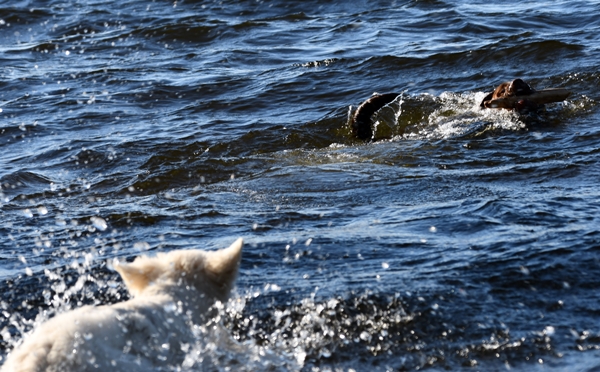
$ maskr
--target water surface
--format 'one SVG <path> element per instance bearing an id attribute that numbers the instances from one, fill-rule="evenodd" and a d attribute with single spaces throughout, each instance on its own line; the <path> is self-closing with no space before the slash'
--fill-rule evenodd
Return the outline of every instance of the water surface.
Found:
<path id="1" fill-rule="evenodd" d="M 121 282 L 108 263 L 145 253 L 197 247 L 215 250 L 242 236 L 247 241 L 236 291 L 223 313 L 229 336 L 280 361 L 284 370 L 509 370 L 594 371 L 600 368 L 599 287 L 600 283 L 599 98 L 600 3 L 596 1 L 505 2 L 497 5 L 482 1 L 174 1 L 23 1 L 0 1 L 0 355 L 6 355 L 38 321 L 81 304 L 115 302 L 128 298 Z M 564 103 L 549 105 L 541 115 L 524 119 L 512 113 L 479 110 L 479 101 L 500 82 L 520 77 L 536 88 L 561 87 L 574 92 Z M 375 91 L 403 93 L 393 104 L 376 114 L 375 142 L 366 143 L 352 138 L 347 122 L 354 108 Z"/>

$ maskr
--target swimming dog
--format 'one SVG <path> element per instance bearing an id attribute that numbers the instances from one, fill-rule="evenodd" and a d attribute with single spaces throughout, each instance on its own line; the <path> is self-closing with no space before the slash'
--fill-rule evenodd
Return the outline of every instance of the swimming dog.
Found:
<path id="1" fill-rule="evenodd" d="M 514 79 L 514 80 L 500 84 L 494 91 L 486 95 L 479 105 L 482 109 L 491 108 L 498 108 L 514 110 L 522 114 L 539 110 L 543 104 L 563 101 L 570 95 L 569 91 L 559 88 L 552 88 L 540 90 L 535 90 L 528 84 L 521 79 Z M 400 94 L 394 93 L 386 93 L 384 94 L 375 94 L 360 105 L 355 112 L 351 120 L 351 127 L 353 135 L 358 138 L 366 141 L 371 139 L 373 135 L 373 131 L 371 125 L 371 116 L 376 112 L 385 106 L 393 102 Z"/>
<path id="2" fill-rule="evenodd" d="M 185 358 L 184 345 L 195 343 L 190 324 L 201 324 L 214 316 L 213 305 L 218 301 L 225 302 L 237 276 L 243 242 L 239 239 L 228 248 L 216 251 L 190 250 L 179 250 L 158 254 L 154 257 L 140 256 L 131 263 L 116 264 L 115 268 L 122 278 L 133 299 L 112 305 L 98 306 L 86 306 L 60 314 L 40 326 L 21 345 L 11 352 L 1 372 L 65 371 L 123 371 L 132 372 L 151 371 L 180 365 Z"/>

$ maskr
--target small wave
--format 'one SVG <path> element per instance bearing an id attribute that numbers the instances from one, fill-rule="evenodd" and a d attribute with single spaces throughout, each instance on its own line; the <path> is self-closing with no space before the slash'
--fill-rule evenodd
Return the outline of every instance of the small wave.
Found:
<path id="1" fill-rule="evenodd" d="M 15 193 L 26 194 L 39 192 L 47 187 L 51 184 L 51 180 L 41 174 L 31 171 L 23 170 L 3 175 L 0 179 L 0 189 L 6 193 L 12 195 Z"/>

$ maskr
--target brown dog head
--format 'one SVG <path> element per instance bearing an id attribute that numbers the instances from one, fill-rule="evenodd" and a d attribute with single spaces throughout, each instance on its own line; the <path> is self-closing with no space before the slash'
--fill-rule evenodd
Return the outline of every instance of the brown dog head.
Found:
<path id="1" fill-rule="evenodd" d="M 481 102 L 480 107 L 484 108 L 485 107 L 484 103 L 487 101 L 500 98 L 505 98 L 513 96 L 523 96 L 530 95 L 536 91 L 521 79 L 515 79 L 512 81 L 503 83 L 498 86 L 493 92 L 488 94 Z"/>

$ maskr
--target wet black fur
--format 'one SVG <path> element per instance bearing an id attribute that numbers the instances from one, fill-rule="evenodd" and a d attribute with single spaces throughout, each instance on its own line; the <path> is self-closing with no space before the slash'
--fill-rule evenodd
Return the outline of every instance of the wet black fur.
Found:
<path id="1" fill-rule="evenodd" d="M 357 109 L 352 119 L 351 124 L 353 134 L 358 138 L 366 141 L 371 139 L 373 135 L 373 132 L 371 124 L 371 117 L 375 112 L 396 99 L 400 95 L 397 93 L 387 93 L 385 94 L 378 94 L 374 95 L 362 103 Z"/>

